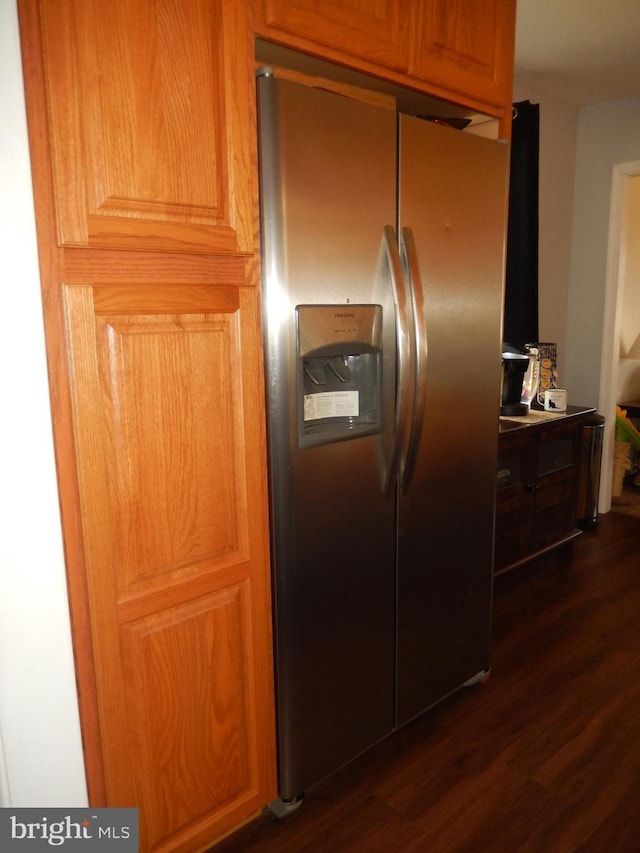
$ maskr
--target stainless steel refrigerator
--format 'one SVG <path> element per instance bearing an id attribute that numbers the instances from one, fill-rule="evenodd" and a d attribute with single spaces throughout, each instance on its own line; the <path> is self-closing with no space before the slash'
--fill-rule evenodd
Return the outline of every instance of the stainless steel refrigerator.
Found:
<path id="1" fill-rule="evenodd" d="M 464 684 L 479 680 L 489 671 L 494 507 L 501 364 L 501 338 L 509 146 L 330 92 L 275 78 L 268 72 L 258 78 L 263 305 L 268 422 L 280 799 L 294 802 L 315 783 Z"/>

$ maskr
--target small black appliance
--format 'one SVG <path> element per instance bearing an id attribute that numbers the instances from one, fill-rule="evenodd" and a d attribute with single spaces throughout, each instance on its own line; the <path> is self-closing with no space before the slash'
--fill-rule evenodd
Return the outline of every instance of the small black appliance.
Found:
<path id="1" fill-rule="evenodd" d="M 519 416 L 526 415 L 529 410 L 527 404 L 521 402 L 523 379 L 529 364 L 529 355 L 508 344 L 503 344 L 502 365 L 503 366 L 501 404 L 500 412 L 501 416 Z"/>

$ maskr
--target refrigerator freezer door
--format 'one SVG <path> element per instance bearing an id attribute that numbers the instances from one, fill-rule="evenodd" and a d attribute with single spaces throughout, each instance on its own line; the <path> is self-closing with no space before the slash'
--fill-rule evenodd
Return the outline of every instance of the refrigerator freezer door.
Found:
<path id="1" fill-rule="evenodd" d="M 412 229 L 424 294 L 424 319 L 428 344 L 424 410 L 411 484 L 399 500 L 398 577 L 397 720 L 399 726 L 489 667 L 494 505 L 500 383 L 500 364 L 508 163 L 508 146 L 406 116 L 400 118 L 399 227 Z"/>
<path id="2" fill-rule="evenodd" d="M 258 80 L 264 305 L 275 614 L 275 637 L 280 795 L 284 800 L 294 797 L 392 731 L 394 711 L 394 613 L 395 503 L 382 495 L 381 468 L 393 423 L 395 354 L 394 310 L 388 258 L 383 239 L 384 224 L 396 222 L 396 115 L 390 111 L 275 78 Z M 377 433 L 300 448 L 298 426 L 301 357 L 296 327 L 297 308 L 320 304 L 330 305 L 342 315 L 338 322 L 349 324 L 350 305 L 379 305 L 382 310 L 382 430 Z M 311 387 L 323 374 L 310 361 L 304 374 Z"/>

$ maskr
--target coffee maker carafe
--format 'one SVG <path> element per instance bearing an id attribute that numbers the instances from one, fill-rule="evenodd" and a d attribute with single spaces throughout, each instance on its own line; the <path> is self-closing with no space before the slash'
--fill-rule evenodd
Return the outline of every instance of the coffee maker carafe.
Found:
<path id="1" fill-rule="evenodd" d="M 529 355 L 508 344 L 504 344 L 502 355 L 502 389 L 500 414 L 504 416 L 519 416 L 526 415 L 529 410 L 527 404 L 521 402 L 523 379 L 529 365 Z"/>

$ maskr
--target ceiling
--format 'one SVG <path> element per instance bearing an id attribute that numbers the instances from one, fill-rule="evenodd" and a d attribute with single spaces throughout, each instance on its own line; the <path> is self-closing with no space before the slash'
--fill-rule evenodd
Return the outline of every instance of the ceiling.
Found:
<path id="1" fill-rule="evenodd" d="M 517 0 L 515 63 L 515 84 L 524 86 L 578 107 L 640 94 L 640 0 Z"/>

